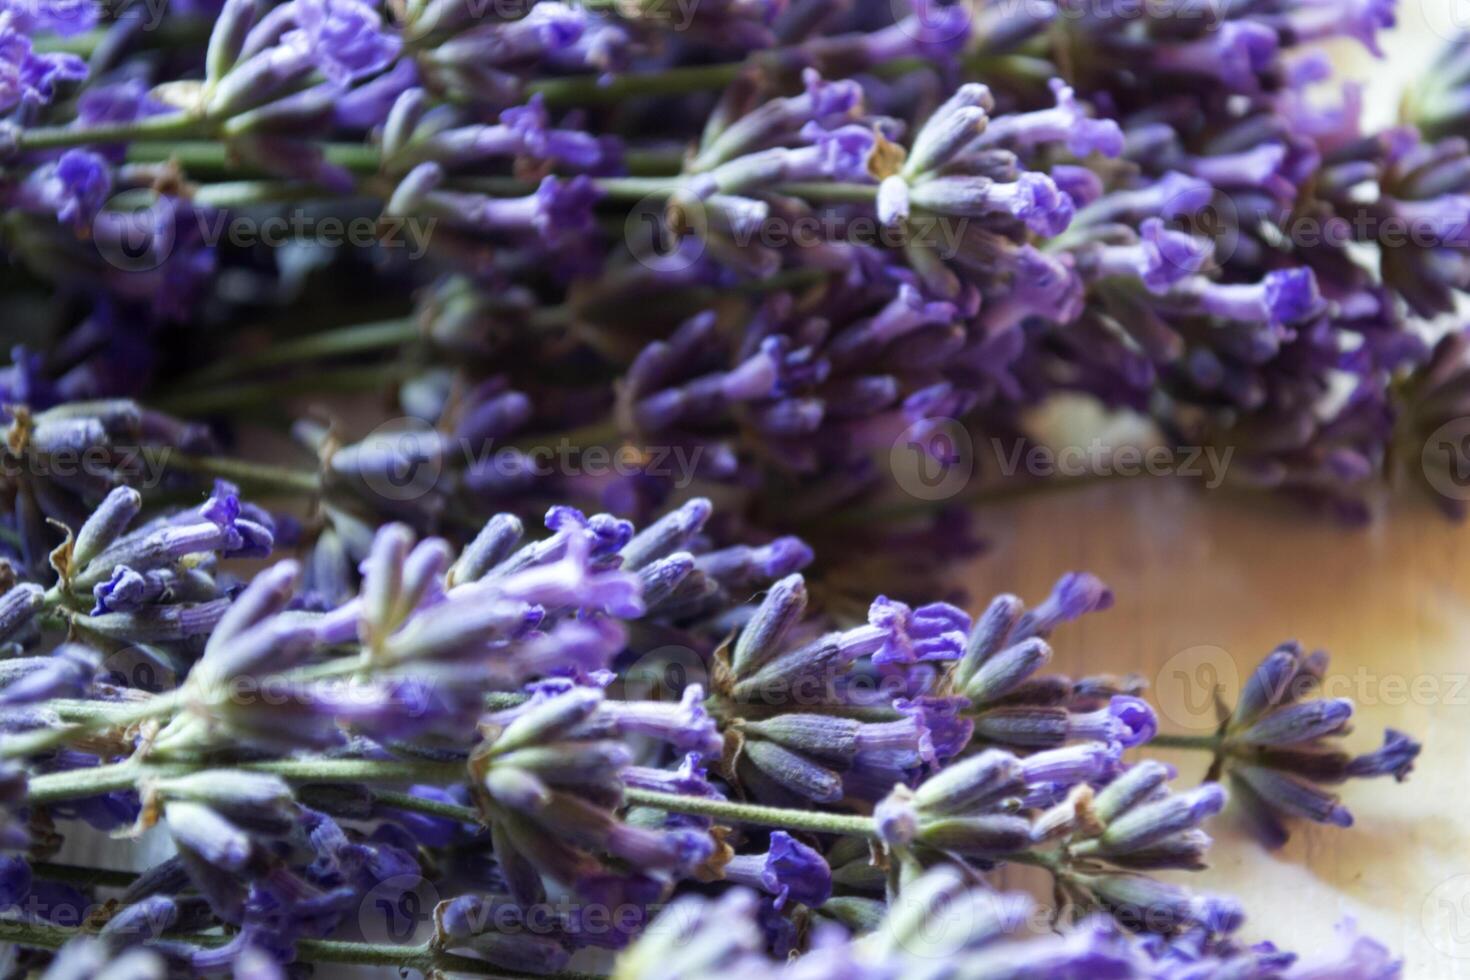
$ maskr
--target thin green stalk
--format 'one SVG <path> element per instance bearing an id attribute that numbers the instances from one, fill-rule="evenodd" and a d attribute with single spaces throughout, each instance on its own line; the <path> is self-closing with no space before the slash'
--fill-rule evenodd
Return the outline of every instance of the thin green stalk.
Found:
<path id="1" fill-rule="evenodd" d="M 734 81 L 748 67 L 744 61 L 661 70 L 656 73 L 621 75 L 605 82 L 597 75 L 587 75 L 537 80 L 526 85 L 527 95 L 541 95 L 548 104 L 556 106 L 615 103 L 632 97 L 682 94 L 687 92 L 722 88 Z"/>
<path id="2" fill-rule="evenodd" d="M 1175 748 L 1216 752 L 1221 748 L 1222 740 L 1218 734 L 1200 735 L 1168 734 L 1162 733 L 1154 736 L 1147 744 L 1152 748 Z"/>
<path id="3" fill-rule="evenodd" d="M 329 391 L 340 392 L 377 391 L 400 380 L 413 370 L 413 365 L 405 363 L 357 366 L 313 373 L 308 382 L 295 378 L 259 382 L 253 384 L 177 392 L 154 399 L 150 406 L 173 414 L 186 416 L 203 415 L 257 405 L 279 404 L 282 399 Z"/>
<path id="4" fill-rule="evenodd" d="M 125 122 L 108 123 L 85 127 L 38 127 L 23 129 L 17 134 L 17 148 L 22 151 L 57 149 L 93 144 L 126 143 L 147 140 L 175 140 L 186 137 L 205 135 L 215 123 L 190 113 L 178 112 Z"/>
<path id="5" fill-rule="evenodd" d="M 629 803 L 682 813 L 763 826 L 801 830 L 816 833 L 829 833 L 877 838 L 877 830 L 873 819 L 865 816 L 790 809 L 630 788 L 625 791 L 625 798 Z"/>
<path id="6" fill-rule="evenodd" d="M 62 863 L 41 861 L 32 861 L 28 863 L 32 874 L 37 878 L 88 887 L 95 886 L 113 888 L 127 888 L 139 877 L 137 872 L 89 867 Z"/>
<path id="7" fill-rule="evenodd" d="M 572 972 L 533 975 L 505 969 L 489 961 L 448 953 L 427 942 L 415 945 L 380 944 L 320 939 L 298 939 L 295 944 L 296 957 L 303 962 L 392 967 L 428 973 L 461 973 L 504 980 L 530 980 L 533 976 L 553 980 L 599 980 L 598 975 Z M 73 939 L 85 935 L 83 931 L 42 922 L 0 917 L 0 941 L 44 949 L 56 949 Z M 167 939 L 207 948 L 226 946 L 234 937 L 229 934 L 170 935 Z"/>
<path id="8" fill-rule="evenodd" d="M 878 189 L 877 185 L 841 183 L 797 182 L 780 185 L 773 189 L 774 193 L 801 198 L 808 201 L 834 203 L 872 203 L 876 198 Z"/>
<path id="9" fill-rule="evenodd" d="M 226 479 L 248 486 L 297 493 L 314 493 L 320 489 L 320 479 L 316 472 L 227 457 L 201 456 L 174 451 L 166 447 L 150 451 L 158 462 L 170 469 Z"/>
<path id="10" fill-rule="evenodd" d="M 382 806 L 425 814 L 464 823 L 477 824 L 481 822 L 481 817 L 478 811 L 473 808 L 429 799 L 407 793 L 386 791 L 374 791 L 374 800 Z"/>
<path id="11" fill-rule="evenodd" d="M 130 759 L 109 765 L 37 775 L 28 782 L 26 801 L 34 805 L 45 805 L 67 800 L 92 796 L 136 786 L 141 779 L 185 774 L 208 769 L 224 769 L 276 775 L 293 782 L 391 782 L 453 783 L 464 778 L 464 765 L 415 761 L 340 759 L 292 759 L 201 765 L 188 762 L 155 762 Z"/>
<path id="12" fill-rule="evenodd" d="M 167 17 L 154 24 L 140 23 L 128 43 L 132 46 L 156 48 L 193 47 L 207 40 L 212 28 L 212 20 L 202 17 Z M 69 37 L 42 33 L 31 40 L 33 50 L 40 53 L 69 53 L 85 58 L 93 54 L 114 32 L 116 24 L 102 25 Z"/>
<path id="13" fill-rule="evenodd" d="M 175 161 L 191 174 L 201 171 L 264 175 L 268 172 L 249 161 L 238 158 L 227 143 L 203 140 L 162 143 L 139 142 L 129 145 L 127 160 L 134 163 L 155 163 Z M 315 144 L 323 153 L 326 162 L 340 166 L 359 174 L 374 174 L 380 169 L 381 157 L 378 148 L 367 144 L 334 142 Z"/>
<path id="14" fill-rule="evenodd" d="M 328 196 L 340 200 L 341 196 L 324 191 L 319 185 L 308 182 L 261 179 L 221 182 L 203 185 L 194 190 L 191 199 L 192 203 L 201 207 L 222 209 L 247 207 L 252 205 L 312 201 Z"/>
<path id="15" fill-rule="evenodd" d="M 259 352 L 231 358 L 190 376 L 178 384 L 180 391 L 214 385 L 223 380 L 247 374 L 255 370 L 317 359 L 349 355 L 385 348 L 399 347 L 419 339 L 421 332 L 418 320 L 412 316 L 336 328 L 289 340 L 274 343 Z"/>
<path id="16" fill-rule="evenodd" d="M 182 702 L 181 692 L 173 691 L 107 714 L 100 712 L 89 718 L 78 719 L 76 724 L 15 734 L 0 741 L 0 758 L 19 758 L 67 743 L 77 738 L 104 728 L 122 728 L 152 719 L 161 718 L 173 713 Z"/>

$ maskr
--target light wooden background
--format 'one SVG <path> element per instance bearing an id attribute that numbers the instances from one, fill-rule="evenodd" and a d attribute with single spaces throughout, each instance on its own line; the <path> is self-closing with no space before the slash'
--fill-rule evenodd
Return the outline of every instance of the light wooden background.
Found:
<path id="1" fill-rule="evenodd" d="M 1425 743 L 1419 764 L 1407 783 L 1379 780 L 1350 782 L 1341 795 L 1358 820 L 1350 830 L 1298 825 L 1285 849 L 1269 854 L 1247 837 L 1229 809 L 1209 827 L 1217 840 L 1210 870 L 1179 879 L 1242 897 L 1250 917 L 1244 934 L 1306 952 L 1331 944 L 1335 923 L 1349 915 L 1367 932 L 1407 957 L 1407 978 L 1470 978 L 1470 646 L 1470 527 L 1449 524 L 1426 504 L 1404 495 L 1392 501 L 1384 520 L 1364 530 L 1350 530 L 1292 511 L 1202 490 L 1183 481 L 1159 478 L 1100 485 L 1006 503 L 982 512 L 982 529 L 997 547 L 966 570 L 965 584 L 978 603 L 996 591 L 1013 591 L 1035 602 L 1065 570 L 1090 570 L 1108 582 L 1118 598 L 1114 608 L 1065 627 L 1055 634 L 1056 668 L 1064 672 L 1137 671 L 1148 677 L 1164 731 L 1198 732 L 1212 721 L 1203 694 L 1218 679 L 1228 689 L 1280 641 L 1291 638 L 1333 654 L 1326 693 L 1354 697 L 1360 706 L 1350 748 L 1376 748 L 1384 726 L 1400 727 Z M 1157 752 L 1180 767 L 1181 784 L 1198 782 L 1209 760 L 1200 752 Z"/>

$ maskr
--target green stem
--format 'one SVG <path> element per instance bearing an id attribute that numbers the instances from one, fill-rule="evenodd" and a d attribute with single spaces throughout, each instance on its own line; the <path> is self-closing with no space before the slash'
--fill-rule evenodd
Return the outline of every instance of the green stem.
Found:
<path id="1" fill-rule="evenodd" d="M 625 791 L 625 798 L 629 803 L 675 812 L 756 825 L 801 830 L 816 833 L 829 833 L 877 838 L 875 821 L 865 816 L 790 809 L 630 788 Z"/>
<path id="2" fill-rule="evenodd" d="M 97 868 L 52 862 L 38 861 L 30 861 L 29 865 L 33 875 L 39 878 L 87 887 L 96 886 L 112 888 L 127 888 L 138 878 L 138 872 Z"/>
<path id="3" fill-rule="evenodd" d="M 784 184 L 773 188 L 773 193 L 800 198 L 810 201 L 837 203 L 856 203 L 861 204 L 874 202 L 878 189 L 877 185 L 842 183 L 799 182 Z"/>
<path id="4" fill-rule="evenodd" d="M 313 201 L 326 197 L 341 199 L 339 195 L 330 194 L 317 185 L 309 182 L 270 180 L 266 179 L 222 182 L 200 186 L 193 191 L 191 201 L 197 206 L 221 209 L 248 207 L 252 205 L 307 201 Z"/>
<path id="5" fill-rule="evenodd" d="M 1221 748 L 1222 740 L 1218 734 L 1200 735 L 1191 735 L 1162 733 L 1154 736 L 1147 744 L 1152 748 L 1176 748 L 1216 752 Z"/>
<path id="6" fill-rule="evenodd" d="M 583 75 L 534 81 L 525 86 L 528 95 L 540 94 L 548 104 L 555 106 L 614 103 L 631 97 L 681 94 L 692 91 L 723 88 L 736 79 L 748 67 L 745 61 L 668 69 L 654 73 L 623 75 L 604 82 L 596 75 Z"/>
<path id="7" fill-rule="evenodd" d="M 548 104 L 555 106 L 615 103 L 633 97 L 683 94 L 692 91 L 724 88 L 748 71 L 766 71 L 776 75 L 793 74 L 796 68 L 821 60 L 821 52 L 795 47 L 769 49 L 737 62 L 663 69 L 652 73 L 622 75 L 605 82 L 593 74 L 531 81 L 525 88 L 527 95 L 540 94 Z M 885 78 L 897 77 L 923 67 L 928 63 L 921 59 L 900 59 L 873 67 L 869 73 Z"/>
<path id="8" fill-rule="evenodd" d="M 152 48 L 193 47 L 207 40 L 212 28 L 212 20 L 199 17 L 167 17 L 154 24 L 142 24 L 128 43 L 132 46 L 146 46 Z M 73 36 L 43 35 L 32 39 L 32 49 L 39 53 L 69 53 L 85 58 L 93 54 L 113 32 L 115 25 L 98 26 Z"/>
<path id="9" fill-rule="evenodd" d="M 279 404 L 283 399 L 309 394 L 320 394 L 326 391 L 341 392 L 378 391 L 408 375 L 415 368 L 407 362 L 382 365 L 355 366 L 314 373 L 307 382 L 297 377 L 259 382 L 254 384 L 178 392 L 155 399 L 150 405 L 172 414 L 190 416 L 226 411 L 246 406 Z"/>
<path id="10" fill-rule="evenodd" d="M 86 127 L 36 127 L 21 130 L 17 137 L 17 148 L 22 151 L 57 149 L 91 144 L 128 143 L 145 140 L 162 141 L 206 134 L 214 124 L 191 113 L 178 112 L 170 114 L 148 117 L 133 121 L 102 124 Z"/>
<path id="11" fill-rule="evenodd" d="M 68 742 L 80 736 L 105 728 L 122 728 L 148 720 L 167 716 L 173 713 L 182 702 L 181 692 L 172 691 L 142 702 L 126 706 L 110 712 L 99 711 L 88 717 L 79 717 L 76 724 L 12 735 L 0 742 L 0 758 L 21 758 Z"/>
<path id="12" fill-rule="evenodd" d="M 580 973 L 528 974 L 505 969 L 489 961 L 444 952 L 429 942 L 416 945 L 379 944 L 319 939 L 299 939 L 295 944 L 296 957 L 306 962 L 387 967 L 414 970 L 424 973 L 461 973 L 504 980 L 529 980 L 534 976 L 552 980 L 593 980 L 598 976 Z M 84 931 L 35 921 L 23 921 L 0 916 L 0 941 L 44 949 L 57 949 L 72 939 L 84 935 Z M 167 935 L 167 939 L 207 948 L 218 948 L 229 943 L 234 936 L 227 934 L 196 934 L 192 935 Z"/>
<path id="13" fill-rule="evenodd" d="M 316 493 L 320 488 L 320 478 L 316 472 L 226 457 L 192 455 L 165 448 L 150 451 L 157 461 L 170 469 L 225 479 L 252 487 L 295 493 Z"/>
<path id="14" fill-rule="evenodd" d="M 137 163 L 156 163 L 176 161 L 188 172 L 209 171 L 265 175 L 266 171 L 249 161 L 238 159 L 227 143 L 198 140 L 163 143 L 136 142 L 130 145 L 127 154 L 127 161 Z M 316 146 L 322 150 L 326 161 L 360 174 L 372 174 L 378 171 L 381 161 L 379 148 L 366 144 L 350 143 L 320 143 Z"/>
<path id="15" fill-rule="evenodd" d="M 482 819 L 478 811 L 473 808 L 438 801 L 396 791 L 374 791 L 373 796 L 375 801 L 383 806 L 435 816 L 463 823 L 476 824 L 481 823 Z"/>
<path id="16" fill-rule="evenodd" d="M 260 369 L 316 359 L 349 355 L 389 347 L 397 347 L 414 342 L 421 336 L 418 320 L 412 316 L 336 328 L 286 341 L 276 342 L 256 353 L 231 358 L 190 376 L 178 384 L 179 389 L 186 390 L 207 386 Z"/>
<path id="17" fill-rule="evenodd" d="M 216 763 L 201 765 L 185 762 L 145 762 L 131 759 L 109 765 L 37 775 L 28 782 L 26 801 L 34 805 L 44 805 L 71 799 L 88 797 L 136 786 L 142 778 L 181 775 L 207 769 L 223 769 L 276 775 L 293 782 L 420 782 L 446 784 L 462 780 L 466 770 L 461 764 L 347 759 L 288 759 L 230 764 Z"/>

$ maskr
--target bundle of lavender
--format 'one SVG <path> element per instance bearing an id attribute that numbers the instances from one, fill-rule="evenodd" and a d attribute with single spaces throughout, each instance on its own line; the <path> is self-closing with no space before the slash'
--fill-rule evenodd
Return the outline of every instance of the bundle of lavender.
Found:
<path id="1" fill-rule="evenodd" d="M 1207 454 L 1233 486 L 1278 491 L 1352 521 L 1367 519 L 1373 490 L 1403 464 L 1453 514 L 1463 502 L 1468 334 L 1431 327 L 1470 284 L 1470 152 L 1459 46 L 1405 106 L 1423 127 L 1364 133 L 1355 90 L 1324 108 L 1319 40 L 1348 35 L 1374 50 L 1394 11 L 1384 0 L 897 2 L 858 0 L 408 0 L 192 0 L 157 9 L 0 0 L 0 157 L 10 366 L 0 370 L 0 786 L 0 939 L 15 944 L 17 968 L 71 976 L 282 975 L 333 963 L 483 975 L 1002 977 L 1390 977 L 1400 968 L 1390 951 L 1356 933 L 1314 958 L 1236 939 L 1243 906 L 1153 874 L 1202 866 L 1227 791 L 1273 847 L 1293 820 L 1352 823 L 1331 787 L 1356 777 L 1407 776 L 1420 746 L 1395 730 L 1363 756 L 1341 750 L 1353 704 L 1314 696 L 1327 660 L 1288 643 L 1267 657 L 1213 733 L 1185 741 L 1211 755 L 1206 784 L 1175 790 L 1171 768 L 1133 752 L 1164 744 L 1138 678 L 1047 674 L 1050 632 L 1113 601 L 1095 577 L 1073 573 L 1033 608 L 1001 595 L 976 618 L 949 602 L 943 560 L 970 548 L 968 504 L 1021 475 L 972 477 L 974 445 L 1025 459 L 1035 412 L 1068 394 L 1147 422 L 1169 460 Z M 994 891 L 996 870 L 1033 865 L 1055 881 L 1050 906 Z M 105 868 L 72 862 L 111 836 Z M 370 413 L 352 393 L 389 393 Z"/>

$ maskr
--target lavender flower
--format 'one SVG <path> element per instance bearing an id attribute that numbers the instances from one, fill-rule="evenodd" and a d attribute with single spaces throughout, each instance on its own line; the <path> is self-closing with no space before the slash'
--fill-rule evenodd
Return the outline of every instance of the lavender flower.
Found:
<path id="1" fill-rule="evenodd" d="M 1380 749 L 1356 757 L 1334 747 L 1330 739 L 1345 733 L 1354 705 L 1347 699 L 1309 699 L 1313 690 L 1321 681 L 1327 669 L 1326 653 L 1305 654 L 1297 644 L 1285 644 L 1267 657 L 1246 681 L 1237 705 L 1222 729 L 1218 765 L 1230 774 L 1231 786 L 1262 842 L 1277 848 L 1288 838 L 1283 819 L 1295 817 L 1344 827 L 1352 824 L 1352 815 L 1324 786 L 1359 778 L 1391 775 L 1399 782 L 1407 778 L 1421 745 L 1401 732 L 1388 728 Z"/>

